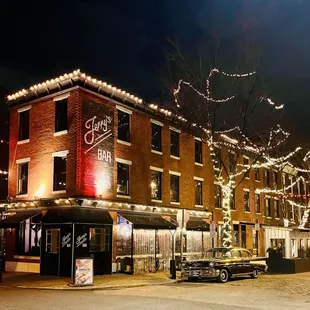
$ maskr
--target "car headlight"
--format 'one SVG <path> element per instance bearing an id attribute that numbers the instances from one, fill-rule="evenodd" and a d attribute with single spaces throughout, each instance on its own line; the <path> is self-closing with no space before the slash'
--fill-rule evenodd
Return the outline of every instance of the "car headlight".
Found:
<path id="1" fill-rule="evenodd" d="M 209 265 L 211 267 L 215 266 L 214 265 L 214 262 L 210 262 Z"/>

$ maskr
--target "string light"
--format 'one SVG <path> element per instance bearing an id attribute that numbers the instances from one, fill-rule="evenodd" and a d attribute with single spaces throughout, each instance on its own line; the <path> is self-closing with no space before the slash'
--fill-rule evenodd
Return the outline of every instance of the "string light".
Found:
<path id="1" fill-rule="evenodd" d="M 7 175 L 8 175 L 8 171 L 0 170 L 0 174 Z"/>

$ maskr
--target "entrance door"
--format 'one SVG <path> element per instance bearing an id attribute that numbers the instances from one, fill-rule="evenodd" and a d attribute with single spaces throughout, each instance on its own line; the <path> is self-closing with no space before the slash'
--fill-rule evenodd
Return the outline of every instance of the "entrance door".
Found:
<path id="1" fill-rule="evenodd" d="M 46 229 L 46 246 L 45 253 L 46 257 L 45 262 L 45 274 L 48 275 L 52 275 L 59 276 L 59 264 L 60 254 L 59 256 L 60 248 L 60 229 L 57 229 L 54 228 L 50 229 Z"/>

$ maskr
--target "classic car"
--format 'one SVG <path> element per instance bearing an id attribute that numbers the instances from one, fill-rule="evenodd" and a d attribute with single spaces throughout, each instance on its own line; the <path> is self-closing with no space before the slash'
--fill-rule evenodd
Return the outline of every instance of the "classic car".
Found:
<path id="1" fill-rule="evenodd" d="M 266 259 L 261 257 L 253 257 L 249 251 L 243 248 L 214 248 L 206 251 L 206 258 L 199 260 L 190 260 L 182 263 L 181 275 L 188 278 L 188 280 L 201 279 L 217 279 L 218 282 L 223 283 L 227 282 L 231 278 L 248 275 L 252 278 L 257 278 L 259 273 L 267 271 Z"/>

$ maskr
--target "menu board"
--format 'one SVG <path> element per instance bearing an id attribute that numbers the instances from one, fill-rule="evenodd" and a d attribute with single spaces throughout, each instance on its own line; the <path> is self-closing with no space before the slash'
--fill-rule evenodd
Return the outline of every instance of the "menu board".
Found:
<path id="1" fill-rule="evenodd" d="M 75 263 L 75 283 L 73 284 L 80 286 L 92 286 L 93 284 L 93 273 L 94 275 L 93 268 L 93 259 L 91 258 L 76 258 Z"/>

